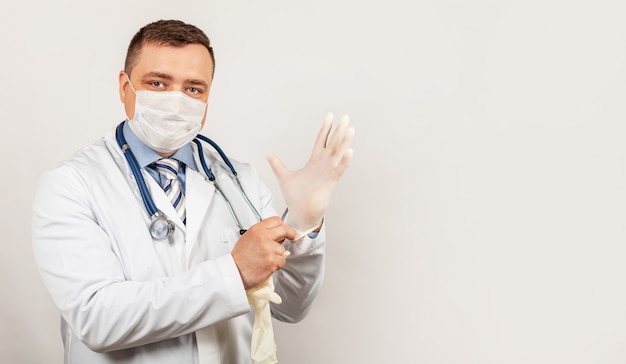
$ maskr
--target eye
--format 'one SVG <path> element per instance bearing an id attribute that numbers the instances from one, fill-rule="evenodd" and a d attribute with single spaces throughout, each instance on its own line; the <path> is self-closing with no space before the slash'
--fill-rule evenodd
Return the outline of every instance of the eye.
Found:
<path id="1" fill-rule="evenodd" d="M 201 94 L 202 92 L 202 90 L 194 87 L 191 87 L 187 89 L 188 93 L 193 94 Z"/>
<path id="2" fill-rule="evenodd" d="M 152 87 L 157 88 L 164 88 L 165 86 L 165 84 L 163 82 L 159 81 L 150 81 L 149 83 Z"/>

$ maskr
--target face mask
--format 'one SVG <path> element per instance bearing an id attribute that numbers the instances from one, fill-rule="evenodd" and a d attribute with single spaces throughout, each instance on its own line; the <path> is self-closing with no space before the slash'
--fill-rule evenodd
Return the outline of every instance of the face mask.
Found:
<path id="1" fill-rule="evenodd" d="M 173 152 L 194 139 L 202 127 L 202 121 L 206 110 L 207 104 L 186 95 L 178 91 L 161 91 L 135 90 L 129 80 L 130 85 L 136 95 L 135 108 L 135 113 L 129 124 L 131 129 L 141 141 L 154 150 L 161 153 L 168 153 Z"/>

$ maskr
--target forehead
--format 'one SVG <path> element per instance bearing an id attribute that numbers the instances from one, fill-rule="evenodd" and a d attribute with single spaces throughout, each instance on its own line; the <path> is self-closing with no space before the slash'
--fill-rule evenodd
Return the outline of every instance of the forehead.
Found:
<path id="1" fill-rule="evenodd" d="M 212 80 L 213 68 L 214 66 L 208 50 L 202 44 L 191 44 L 179 47 L 166 45 L 162 46 L 156 45 L 144 45 L 139 52 L 136 62 L 132 69 L 131 75 L 139 77 L 147 73 L 161 73 L 166 74 L 174 78 L 187 79 L 191 78 L 205 80 L 208 84 Z"/>

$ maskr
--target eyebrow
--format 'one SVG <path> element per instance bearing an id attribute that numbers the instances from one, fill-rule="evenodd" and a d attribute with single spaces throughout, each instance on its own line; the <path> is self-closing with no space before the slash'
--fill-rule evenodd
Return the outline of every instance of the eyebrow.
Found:
<path id="1" fill-rule="evenodd" d="M 188 79 L 190 80 L 185 80 L 184 84 L 191 85 L 201 86 L 207 88 L 208 88 L 208 84 L 205 81 L 196 79 Z"/>
<path id="2" fill-rule="evenodd" d="M 151 78 L 158 78 L 166 80 L 171 81 L 174 79 L 171 75 L 159 72 L 148 72 L 142 76 L 142 80 L 145 80 Z M 189 85 L 193 85 L 202 86 L 206 88 L 208 88 L 208 84 L 204 81 L 199 79 L 188 79 L 184 81 L 184 84 Z"/>
<path id="3" fill-rule="evenodd" d="M 151 78 L 159 78 L 167 80 L 171 80 L 174 78 L 173 77 L 167 74 L 158 72 L 149 72 L 143 75 L 142 76 L 142 80 L 148 79 Z"/>

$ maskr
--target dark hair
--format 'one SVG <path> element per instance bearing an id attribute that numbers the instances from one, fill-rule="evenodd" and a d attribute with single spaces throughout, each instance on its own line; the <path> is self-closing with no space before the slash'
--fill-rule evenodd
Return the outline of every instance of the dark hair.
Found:
<path id="1" fill-rule="evenodd" d="M 210 40 L 203 31 L 193 25 L 185 23 L 179 20 L 159 20 L 144 26 L 135 34 L 130 43 L 127 52 L 124 69 L 126 73 L 130 74 L 130 71 L 136 63 L 143 46 L 147 45 L 166 46 L 164 45 L 180 47 L 191 44 L 200 44 L 205 46 L 209 52 L 215 68 L 215 60 L 213 50 L 210 44 Z"/>

